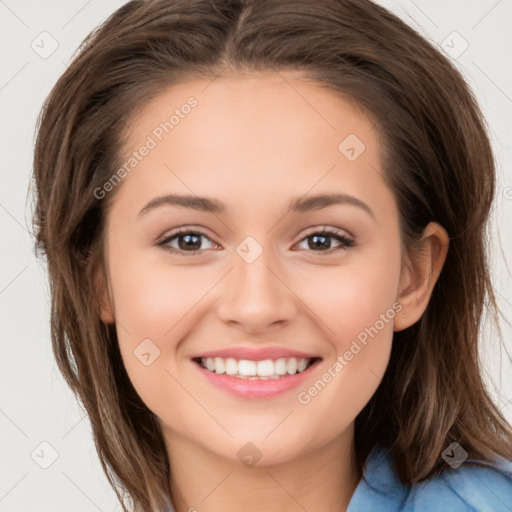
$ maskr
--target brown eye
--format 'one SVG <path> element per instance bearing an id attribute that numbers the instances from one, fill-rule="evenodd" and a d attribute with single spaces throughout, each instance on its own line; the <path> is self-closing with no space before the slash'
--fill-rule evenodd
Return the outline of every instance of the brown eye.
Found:
<path id="1" fill-rule="evenodd" d="M 178 253 L 183 252 L 195 253 L 206 249 L 203 245 L 203 239 L 208 240 L 213 246 L 217 246 L 205 234 L 198 231 L 185 230 L 181 230 L 165 237 L 164 239 L 157 243 L 157 245 L 169 251 Z"/>
<path id="2" fill-rule="evenodd" d="M 333 252 L 333 250 L 346 249 L 354 245 L 354 241 L 350 238 L 340 232 L 326 229 L 318 232 L 314 232 L 306 236 L 299 244 L 306 242 L 306 249 L 318 252 Z M 332 247 L 333 239 L 337 242 L 338 246 Z"/>

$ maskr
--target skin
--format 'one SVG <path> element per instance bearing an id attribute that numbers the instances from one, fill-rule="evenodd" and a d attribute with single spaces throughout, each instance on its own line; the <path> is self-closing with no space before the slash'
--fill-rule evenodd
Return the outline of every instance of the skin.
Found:
<path id="1" fill-rule="evenodd" d="M 388 363 L 394 330 L 402 330 L 417 321 L 425 309 L 449 248 L 446 230 L 432 222 L 424 232 L 422 258 L 410 256 L 401 245 L 397 204 L 382 178 L 378 135 L 371 121 L 355 107 L 314 82 L 291 72 L 259 74 L 193 81 L 174 86 L 147 104 L 133 117 L 126 155 L 140 147 L 155 128 L 193 95 L 199 104 L 123 179 L 107 218 L 105 248 L 106 278 L 98 269 L 97 282 L 103 322 L 116 324 L 123 360 L 136 391 L 160 420 L 171 465 L 171 491 L 175 510 L 228 511 L 341 511 L 347 507 L 361 476 L 354 464 L 354 420 L 377 389 Z M 254 347 L 276 345 L 319 355 L 322 359 L 306 385 L 269 399 L 238 398 L 212 386 L 201 375 L 190 358 L 197 353 L 238 345 Z M 394 304 L 402 308 L 368 343 L 308 404 L 300 404 L 296 396 L 318 380 L 366 327 L 372 326 Z M 225 204 L 224 213 L 204 212 L 167 204 L 138 215 L 150 200 L 169 193 L 207 196 Z M 293 198 L 335 192 L 352 196 L 367 204 L 373 215 L 353 204 L 340 204 L 304 213 L 287 211 Z M 198 255 L 186 250 L 173 254 L 155 244 L 180 226 L 204 232 Z M 345 247 L 333 237 L 326 238 L 327 248 L 316 250 L 310 236 L 327 226 L 354 240 L 353 247 Z M 250 265 L 235 250 L 248 235 L 255 239 L 264 252 Z M 352 162 L 337 147 L 350 134 L 355 134 L 367 148 Z M 147 367 L 133 353 L 142 340 L 150 338 L 161 354 Z M 245 467 L 236 454 L 249 441 L 256 447 L 262 457 L 254 467 Z M 179 250 L 179 238 L 170 244 Z"/>

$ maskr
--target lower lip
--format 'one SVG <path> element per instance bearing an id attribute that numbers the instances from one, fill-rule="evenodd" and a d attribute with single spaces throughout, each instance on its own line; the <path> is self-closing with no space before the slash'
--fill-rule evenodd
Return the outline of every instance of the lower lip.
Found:
<path id="1" fill-rule="evenodd" d="M 320 361 L 316 360 L 303 372 L 276 379 L 269 379 L 265 380 L 236 378 L 225 374 L 217 374 L 201 367 L 198 363 L 194 363 L 204 377 L 210 382 L 219 388 L 239 397 L 250 398 L 270 398 L 290 390 L 299 386 L 310 376 Z"/>

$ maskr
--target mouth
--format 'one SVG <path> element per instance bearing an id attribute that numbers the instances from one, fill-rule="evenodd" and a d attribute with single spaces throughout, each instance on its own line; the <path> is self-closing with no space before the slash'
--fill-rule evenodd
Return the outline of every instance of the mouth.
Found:
<path id="1" fill-rule="evenodd" d="M 213 357 L 194 357 L 192 361 L 205 382 L 224 392 L 236 397 L 246 399 L 268 399 L 305 385 L 307 380 L 311 378 L 315 370 L 322 361 L 321 357 L 306 358 L 302 357 L 281 357 L 277 359 L 264 359 L 260 360 Z"/>
<path id="2" fill-rule="evenodd" d="M 258 360 L 213 357 L 197 357 L 192 359 L 197 364 L 206 371 L 219 375 L 224 375 L 239 379 L 254 380 L 271 380 L 287 378 L 294 375 L 303 373 L 318 361 L 321 361 L 321 357 L 303 358 L 296 357 Z"/>

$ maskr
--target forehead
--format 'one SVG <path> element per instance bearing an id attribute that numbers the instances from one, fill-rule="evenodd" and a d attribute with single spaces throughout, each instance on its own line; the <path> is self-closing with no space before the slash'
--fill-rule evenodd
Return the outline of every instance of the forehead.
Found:
<path id="1" fill-rule="evenodd" d="M 356 105 L 325 85 L 296 72 L 267 72 L 248 76 L 238 75 L 208 79 L 199 79 L 174 85 L 139 109 L 131 118 L 131 136 L 128 143 L 132 146 L 152 132 L 158 138 L 163 137 L 169 145 L 179 145 L 180 139 L 188 137 L 191 133 L 200 138 L 201 146 L 206 146 L 210 142 L 217 147 L 222 138 L 222 132 L 231 129 L 231 137 L 227 144 L 244 148 L 257 142 L 278 145 L 301 138 L 313 142 L 319 138 L 323 138 L 326 146 L 332 142 L 337 150 L 336 142 L 350 130 L 363 138 L 373 137 L 369 132 L 373 124 Z M 160 133 L 159 126 L 170 121 L 171 131 Z M 276 133 L 280 134 L 278 141 L 272 138 Z M 261 139 L 251 139 L 251 136 L 261 136 Z"/>
<path id="2" fill-rule="evenodd" d="M 266 193 L 267 199 L 281 197 L 284 192 L 291 196 L 304 195 L 314 188 L 316 192 L 325 192 L 335 187 L 356 195 L 365 195 L 365 189 L 373 182 L 382 186 L 378 135 L 371 120 L 354 105 L 320 84 L 295 73 L 278 72 L 244 76 L 233 76 L 191 81 L 172 86 L 144 106 L 130 119 L 130 134 L 122 160 L 124 164 L 143 146 L 150 147 L 131 169 L 123 184 L 124 194 L 140 197 L 163 192 L 167 188 L 182 192 L 217 196 L 229 203 L 229 198 L 253 196 Z"/>

